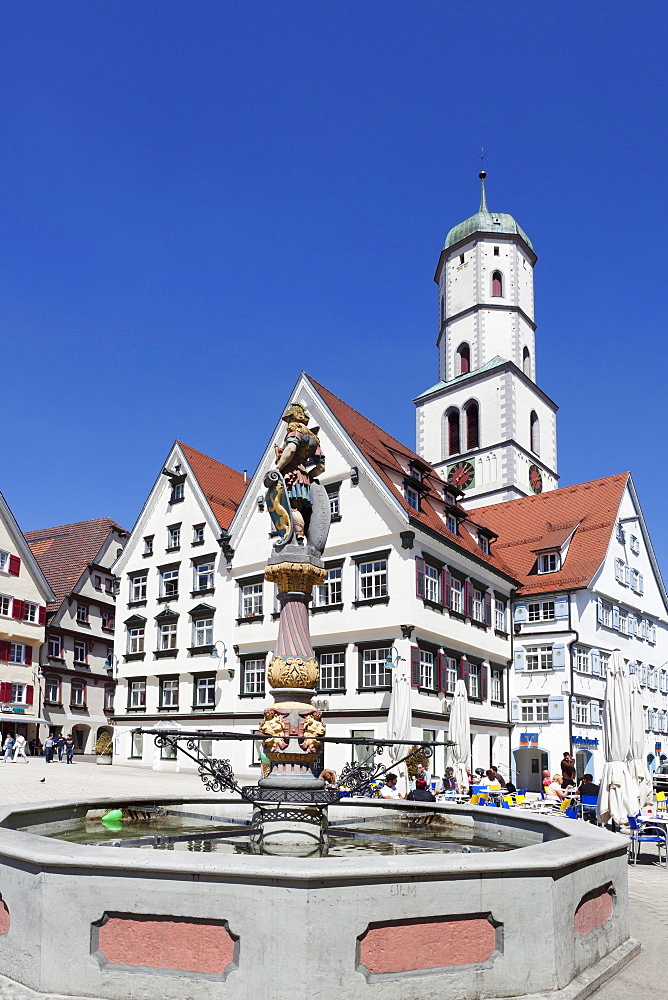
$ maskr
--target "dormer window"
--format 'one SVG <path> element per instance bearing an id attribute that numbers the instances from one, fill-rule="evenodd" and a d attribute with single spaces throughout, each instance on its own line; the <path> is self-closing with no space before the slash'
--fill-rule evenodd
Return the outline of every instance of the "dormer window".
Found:
<path id="1" fill-rule="evenodd" d="M 184 499 L 184 482 L 173 483 L 170 499 L 170 503 L 178 502 Z"/>
<path id="2" fill-rule="evenodd" d="M 478 536 L 478 545 L 482 552 L 488 555 L 490 554 L 490 542 L 489 538 L 484 535 L 479 533 Z"/>
<path id="3" fill-rule="evenodd" d="M 553 573 L 558 571 L 561 567 L 561 562 L 560 553 L 557 551 L 541 553 L 538 557 L 538 573 L 541 574 Z"/>
<path id="4" fill-rule="evenodd" d="M 420 507 L 420 499 L 418 491 L 409 485 L 406 485 L 404 494 L 407 503 L 413 510 L 419 511 Z"/>

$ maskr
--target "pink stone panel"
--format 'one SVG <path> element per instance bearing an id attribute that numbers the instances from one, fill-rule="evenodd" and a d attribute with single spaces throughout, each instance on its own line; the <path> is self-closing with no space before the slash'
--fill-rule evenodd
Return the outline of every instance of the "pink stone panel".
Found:
<path id="1" fill-rule="evenodd" d="M 2 897 L 0 897 L 0 936 L 8 932 L 10 925 L 10 916 L 9 911 Z"/>
<path id="2" fill-rule="evenodd" d="M 612 916 L 613 902 L 612 896 L 607 887 L 602 887 L 593 894 L 589 894 L 581 900 L 576 910 L 574 918 L 574 929 L 578 935 L 584 936 L 604 926 Z"/>
<path id="3" fill-rule="evenodd" d="M 371 928 L 360 942 L 360 964 L 375 974 L 394 973 L 481 963 L 489 959 L 496 948 L 496 935 L 494 927 L 484 918 L 441 920 L 406 923 Z"/>
<path id="4" fill-rule="evenodd" d="M 221 974 L 234 957 L 234 941 L 225 927 L 219 924 L 209 924 L 189 921 L 138 919 L 127 917 L 112 917 L 99 928 L 98 948 L 110 964 L 114 964 L 178 970 L 198 973 Z"/>

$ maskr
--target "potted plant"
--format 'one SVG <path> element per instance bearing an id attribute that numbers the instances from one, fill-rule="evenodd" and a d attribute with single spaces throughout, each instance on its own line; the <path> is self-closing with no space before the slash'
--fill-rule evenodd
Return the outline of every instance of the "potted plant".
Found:
<path id="1" fill-rule="evenodd" d="M 102 733 L 97 739 L 94 749 L 97 759 L 97 764 L 110 765 L 112 764 L 113 741 L 111 736 L 107 733 Z"/>

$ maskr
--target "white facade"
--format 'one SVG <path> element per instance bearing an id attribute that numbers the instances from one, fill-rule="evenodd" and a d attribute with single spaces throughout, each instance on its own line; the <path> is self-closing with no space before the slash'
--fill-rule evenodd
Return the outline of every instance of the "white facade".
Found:
<path id="1" fill-rule="evenodd" d="M 587 588 L 522 597 L 514 603 L 514 665 L 511 675 L 511 720 L 516 723 L 512 737 L 513 768 L 518 786 L 538 791 L 542 769 L 557 773 L 563 752 L 572 748 L 580 775 L 586 771 L 600 778 L 603 762 L 602 716 L 605 693 L 606 664 L 613 650 L 619 648 L 631 671 L 639 675 L 644 696 L 646 727 L 646 758 L 651 771 L 668 753 L 668 619 L 666 595 L 633 486 L 630 479 L 619 508 L 618 529 L 613 532 L 605 560 Z"/>

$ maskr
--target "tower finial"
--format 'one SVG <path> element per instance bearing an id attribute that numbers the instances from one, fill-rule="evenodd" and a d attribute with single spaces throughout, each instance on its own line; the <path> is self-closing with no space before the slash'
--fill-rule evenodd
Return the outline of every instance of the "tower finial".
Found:
<path id="1" fill-rule="evenodd" d="M 481 152 L 479 156 L 481 167 L 479 178 L 481 182 L 481 191 L 479 212 L 488 212 L 486 197 L 485 184 L 486 172 L 484 168 L 484 162 L 486 158 L 486 153 L 483 147 L 481 148 Z"/>

